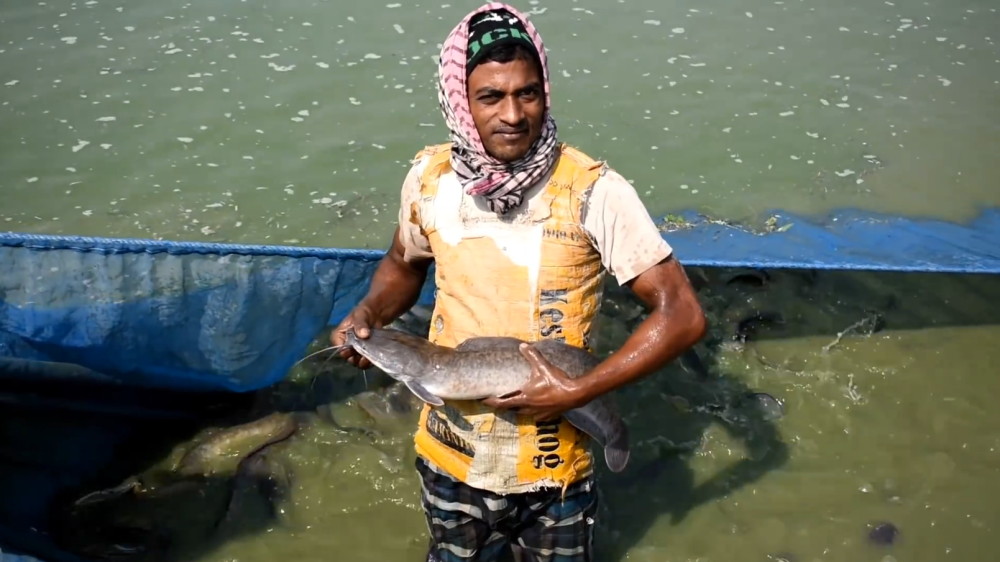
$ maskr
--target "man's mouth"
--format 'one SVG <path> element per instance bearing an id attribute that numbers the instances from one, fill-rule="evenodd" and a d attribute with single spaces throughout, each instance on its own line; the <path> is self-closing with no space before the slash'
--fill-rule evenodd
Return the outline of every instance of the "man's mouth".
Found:
<path id="1" fill-rule="evenodd" d="M 528 132 L 525 130 L 498 130 L 493 134 L 507 140 L 514 140 L 523 137 Z"/>

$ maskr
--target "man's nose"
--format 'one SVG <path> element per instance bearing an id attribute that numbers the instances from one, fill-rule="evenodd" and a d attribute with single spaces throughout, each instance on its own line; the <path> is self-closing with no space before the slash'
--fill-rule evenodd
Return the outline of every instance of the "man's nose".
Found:
<path id="1" fill-rule="evenodd" d="M 511 126 L 518 126 L 525 120 L 525 114 L 522 105 L 519 101 L 516 96 L 508 96 L 503 99 L 499 112 L 499 116 L 502 122 Z"/>

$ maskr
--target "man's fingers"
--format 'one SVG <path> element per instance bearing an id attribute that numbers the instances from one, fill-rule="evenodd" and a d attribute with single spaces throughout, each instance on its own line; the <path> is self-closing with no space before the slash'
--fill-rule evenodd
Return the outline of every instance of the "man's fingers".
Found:
<path id="1" fill-rule="evenodd" d="M 488 398 L 483 400 L 483 403 L 488 406 L 494 408 L 503 408 L 508 409 L 521 406 L 524 404 L 525 399 L 524 395 L 518 391 L 514 393 L 510 393 L 502 397 L 496 396 Z"/>
<path id="2" fill-rule="evenodd" d="M 549 362 L 541 355 L 535 347 L 523 342 L 519 347 L 519 349 L 523 356 L 535 367 L 540 368 L 544 368 L 549 366 Z"/>

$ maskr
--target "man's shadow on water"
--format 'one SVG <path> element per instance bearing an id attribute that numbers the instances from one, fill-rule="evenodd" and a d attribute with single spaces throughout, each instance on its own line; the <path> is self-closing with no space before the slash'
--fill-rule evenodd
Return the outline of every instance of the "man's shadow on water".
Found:
<path id="1" fill-rule="evenodd" d="M 626 470 L 619 474 L 610 473 L 600 455 L 596 455 L 601 507 L 599 511 L 597 536 L 598 560 L 624 560 L 628 551 L 643 541 L 652 526 L 666 516 L 672 526 L 680 525 L 694 510 L 758 480 L 787 463 L 790 449 L 781 439 L 776 420 L 782 416 L 778 404 L 761 395 L 738 379 L 717 369 L 717 358 L 727 334 L 724 329 L 709 334 L 698 347 L 638 384 L 627 387 L 617 393 L 617 401 L 623 412 L 636 411 L 638 415 L 628 420 L 633 453 Z M 695 484 L 695 474 L 689 463 L 714 425 L 721 427 L 729 440 L 743 447 L 742 456 L 701 483 Z"/>
<path id="2" fill-rule="evenodd" d="M 679 525 L 694 510 L 758 480 L 788 462 L 789 452 L 768 412 L 752 399 L 753 390 L 730 376 L 724 375 L 698 381 L 679 373 L 658 377 L 662 394 L 631 398 L 624 391 L 618 403 L 643 412 L 629 422 L 634 452 L 626 471 L 615 475 L 602 466 L 598 467 L 601 508 L 597 543 L 602 560 L 623 560 L 628 550 L 641 542 L 655 523 L 666 515 L 672 525 Z M 696 486 L 694 470 L 688 465 L 713 425 L 723 428 L 729 439 L 739 442 L 745 449 L 744 455 Z M 637 390 L 634 394 L 651 391 L 647 388 Z M 640 448 L 634 446 L 639 443 L 646 443 Z"/>

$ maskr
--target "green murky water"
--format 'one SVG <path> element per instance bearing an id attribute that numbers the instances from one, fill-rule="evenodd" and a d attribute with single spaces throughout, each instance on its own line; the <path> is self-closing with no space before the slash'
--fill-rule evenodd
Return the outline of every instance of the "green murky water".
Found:
<path id="1" fill-rule="evenodd" d="M 447 139 L 436 105 L 433 62 L 446 32 L 476 2 L 367 4 L 348 7 L 330 2 L 120 2 L 94 1 L 7 2 L 0 13 L 0 161 L 0 225 L 15 231 L 383 248 L 393 225 L 399 187 L 408 161 L 421 146 Z M 1000 13 L 988 0 L 823 3 L 792 0 L 706 6 L 696 2 L 538 2 L 520 6 L 532 12 L 551 52 L 556 114 L 564 139 L 609 162 L 632 180 L 654 215 L 689 208 L 731 219 L 751 218 L 775 206 L 807 214 L 845 206 L 956 219 L 972 217 L 979 206 L 1000 204 L 997 188 L 1000 109 Z"/>
<path id="2" fill-rule="evenodd" d="M 475 2 L 341 5 L 333 2 L 123 2 L 91 1 L 5 2 L 0 20 L 0 229 L 27 232 L 381 248 L 393 230 L 399 187 L 409 159 L 421 146 L 447 138 L 436 108 L 433 61 L 443 36 Z M 810 281 L 789 273 L 760 291 L 706 297 L 706 306 L 720 311 L 713 328 L 722 339 L 747 310 L 724 311 L 747 301 L 785 314 L 783 330 L 746 350 L 700 347 L 712 375 L 704 379 L 675 366 L 621 393 L 635 437 L 631 468 L 619 478 L 601 473 L 606 498 L 600 534 L 603 560 L 767 560 L 767 554 L 794 553 L 800 561 L 992 559 L 996 547 L 1000 428 L 990 406 L 1000 390 L 994 367 L 999 360 L 995 280 L 827 275 Z M 999 204 L 1000 12 L 987 0 L 860 2 L 755 1 L 744 4 L 536 1 L 517 5 L 531 11 L 550 50 L 557 118 L 564 139 L 609 162 L 636 185 L 654 216 L 688 208 L 735 220 L 757 217 L 774 207 L 810 214 L 846 206 L 959 220 L 974 216 L 979 207 Z M 426 545 L 408 432 L 399 428 L 373 444 L 317 423 L 276 450 L 294 472 L 292 493 L 276 522 L 248 521 L 207 540 L 189 540 L 181 559 L 202 562 L 324 559 L 350 552 L 350 560 L 419 561 Z M 747 420 L 709 406 L 748 390 L 769 392 L 785 401 L 787 416 L 775 422 Z M 824 353 L 839 332 L 865 316 L 867 307 L 884 313 L 887 329 L 868 338 L 847 337 Z M 896 522 L 903 538 L 889 550 L 866 544 L 867 523 Z M 606 346 L 619 341 L 628 328 L 610 321 Z"/>

